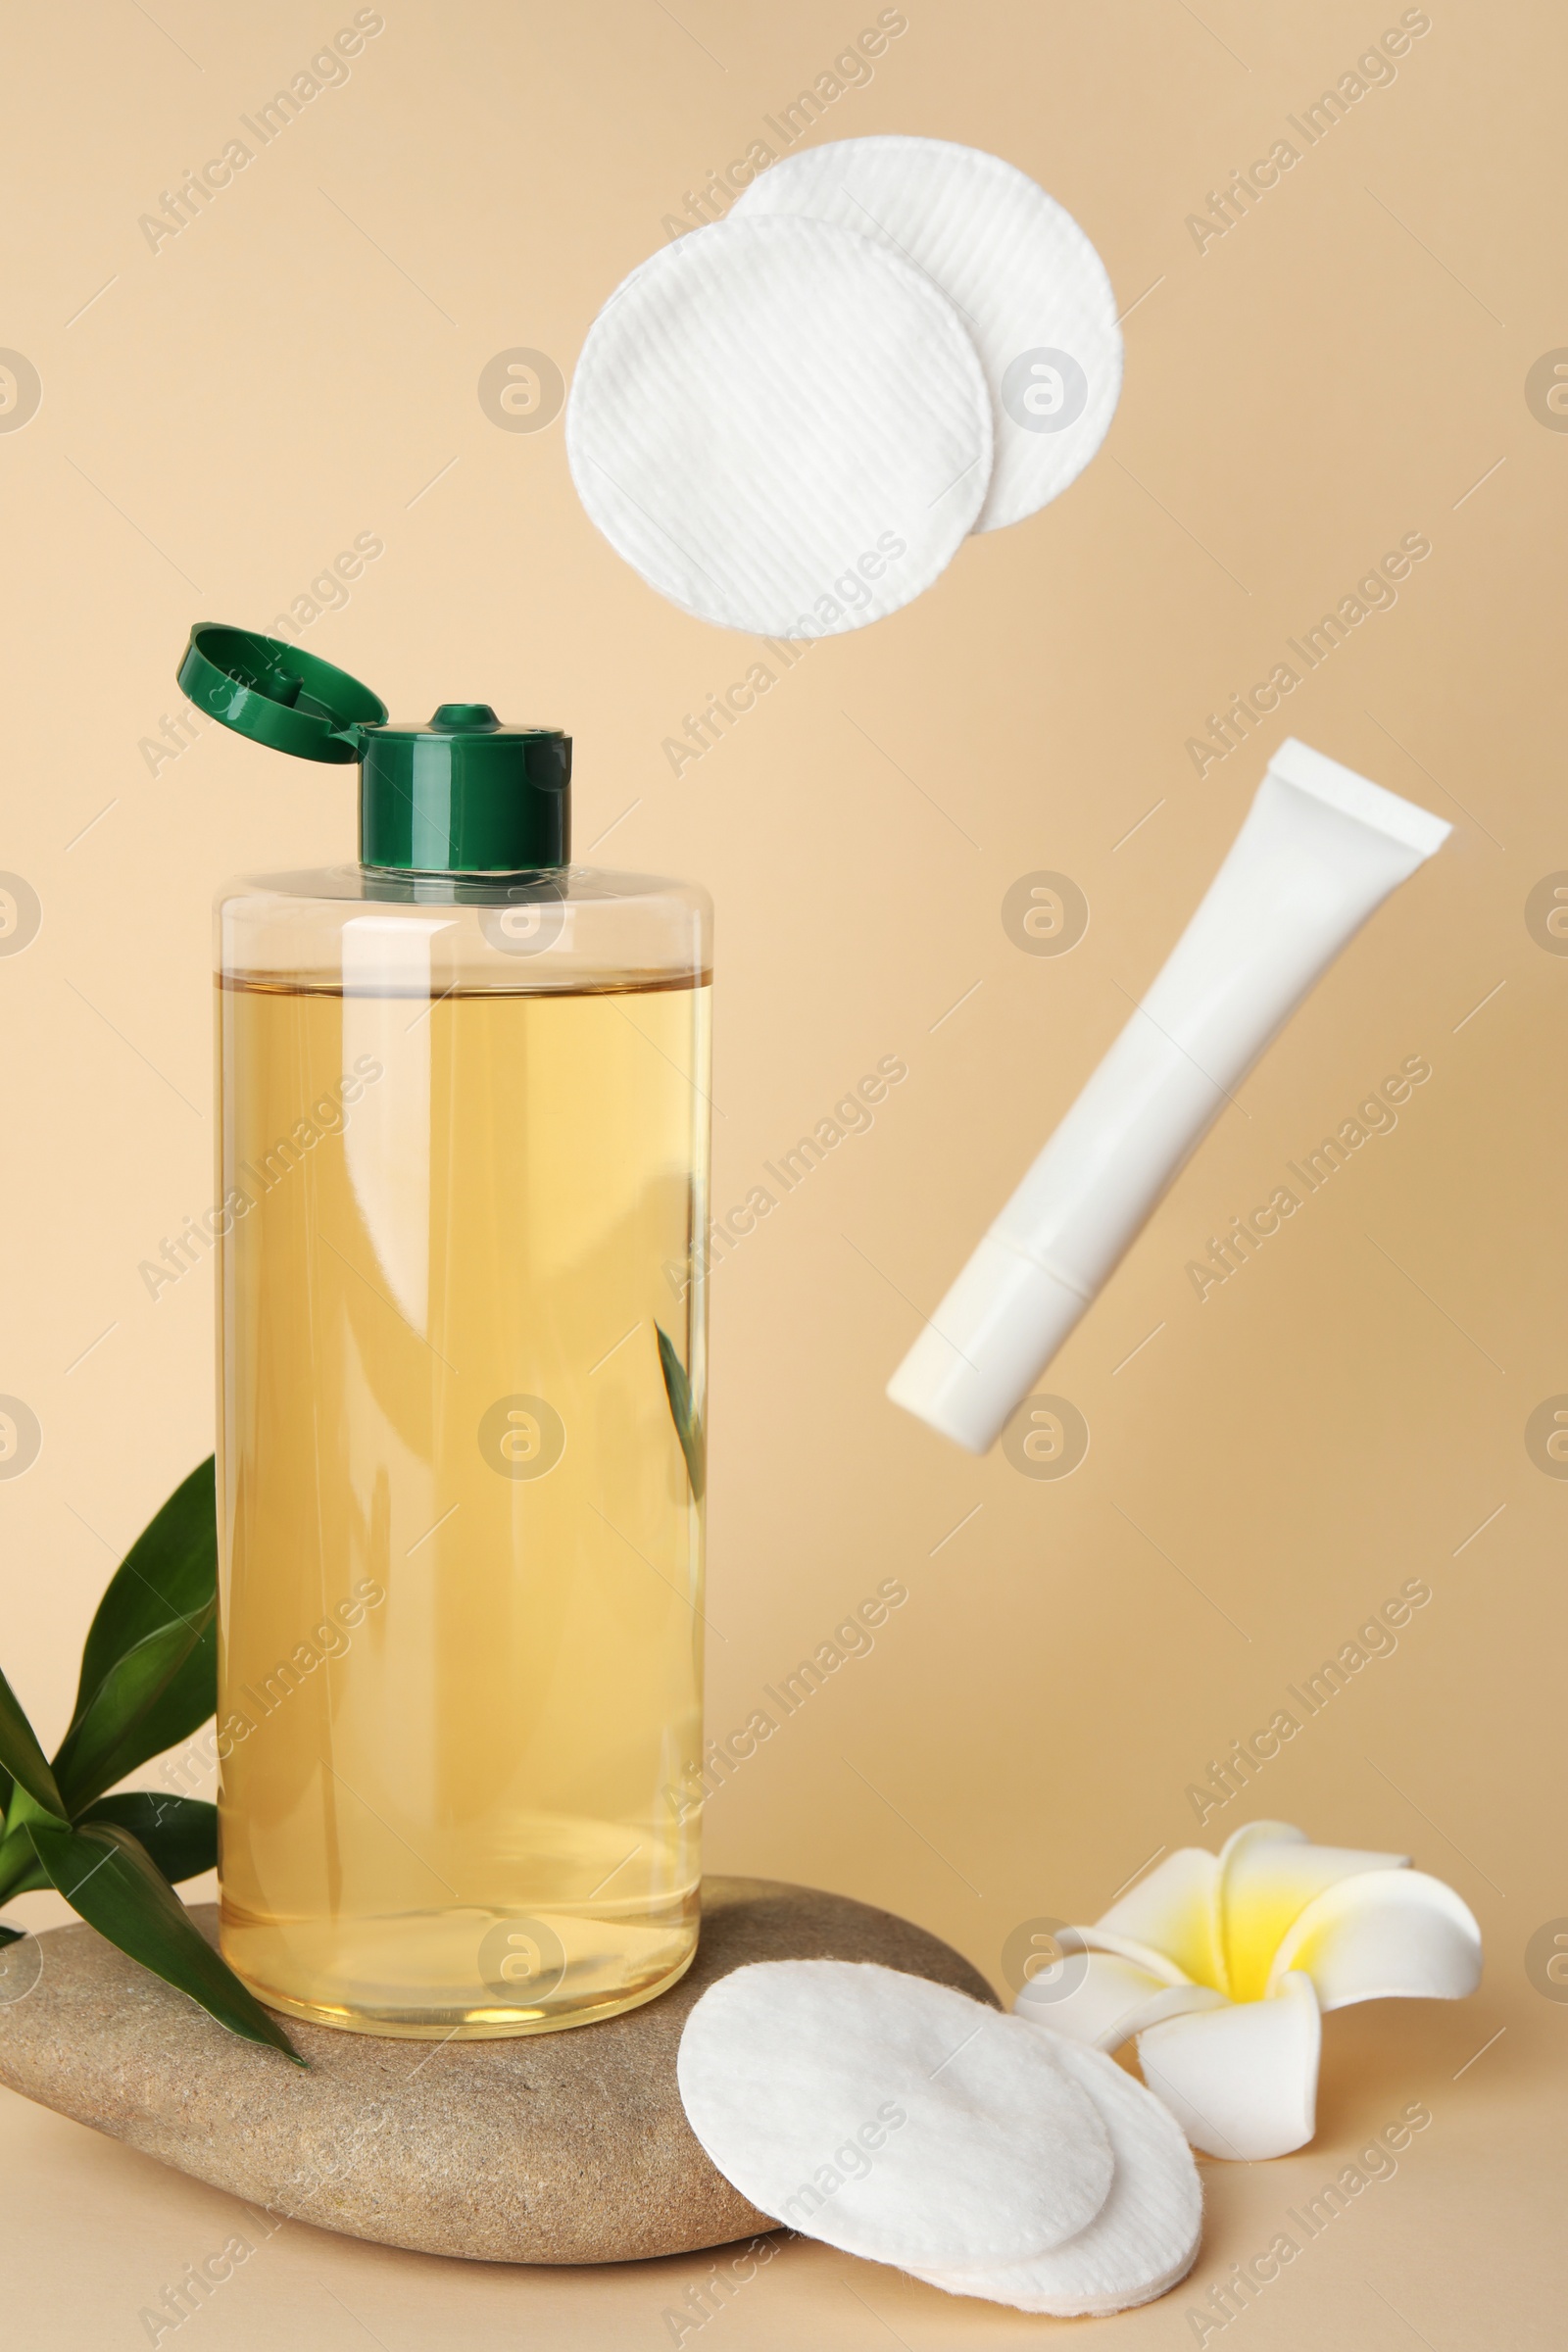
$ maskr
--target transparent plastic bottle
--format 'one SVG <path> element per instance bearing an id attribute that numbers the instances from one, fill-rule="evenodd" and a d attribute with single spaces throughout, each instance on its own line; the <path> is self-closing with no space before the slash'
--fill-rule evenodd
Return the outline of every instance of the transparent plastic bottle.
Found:
<path id="1" fill-rule="evenodd" d="M 352 679 L 276 641 L 202 627 L 180 673 L 187 692 L 227 723 L 284 750 L 346 741 L 362 765 L 362 864 L 235 882 L 218 900 L 220 1641 L 219 1724 L 222 1951 L 262 1999 L 290 2014 L 389 2035 L 511 2034 L 589 2022 L 654 1997 L 689 1966 L 698 1934 L 699 1816 L 685 1794 L 699 1766 L 706 1325 L 701 1254 L 708 1192 L 710 911 L 699 888 L 566 863 L 568 744 L 552 731 L 502 729 L 484 707 L 445 705 L 427 728 L 394 728 L 352 703 Z"/>

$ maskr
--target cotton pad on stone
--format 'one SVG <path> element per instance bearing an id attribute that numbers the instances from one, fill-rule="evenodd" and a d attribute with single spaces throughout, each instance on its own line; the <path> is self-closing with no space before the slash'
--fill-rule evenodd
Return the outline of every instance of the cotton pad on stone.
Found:
<path id="1" fill-rule="evenodd" d="M 960 313 L 984 364 L 995 408 L 996 454 L 990 486 L 975 527 L 983 532 L 1018 521 L 1057 496 L 1093 459 L 1108 427 L 1119 394 L 1123 354 L 1114 294 L 1099 254 L 1070 215 L 1022 172 L 994 156 L 956 144 L 909 136 L 873 136 L 807 149 L 766 169 L 731 210 L 731 220 L 788 214 L 838 223 L 882 241 L 929 275 Z"/>
<path id="2" fill-rule="evenodd" d="M 922 2264 L 915 2275 L 951 2293 L 975 2296 L 1059 2317 L 1102 2316 L 1154 2299 L 1181 2280 L 1196 2258 L 1201 2231 L 1201 2189 L 1195 2162 L 1179 2126 L 1160 2102 L 1106 2055 L 1037 2028 L 1058 2063 L 1094 2100 L 1108 2132 L 1116 2171 L 1101 2213 L 1077 2235 L 1044 2254 L 1019 2262 L 989 2267 Z"/>
<path id="3" fill-rule="evenodd" d="M 742 1967 L 710 1987 L 688 2017 L 678 2053 L 677 2080 L 687 2118 L 707 2154 L 737 2189 L 761 2210 L 816 2238 L 870 2259 L 903 2265 L 1009 2262 L 1042 2252 L 1084 2230 L 1112 2192 L 1110 2139 L 1094 2101 L 1056 2059 L 1056 2037 L 943 1986 L 872 1964 L 792 1960 Z"/>
<path id="4" fill-rule="evenodd" d="M 962 321 L 932 282 L 889 247 L 851 230 L 802 219 L 720 221 L 678 239 L 626 278 L 588 331 L 565 416 L 572 478 L 591 520 L 651 585 L 685 610 L 710 621 L 770 636 L 821 636 L 857 628 L 910 602 L 939 576 L 973 524 L 989 480 L 994 433 L 984 373 Z"/>

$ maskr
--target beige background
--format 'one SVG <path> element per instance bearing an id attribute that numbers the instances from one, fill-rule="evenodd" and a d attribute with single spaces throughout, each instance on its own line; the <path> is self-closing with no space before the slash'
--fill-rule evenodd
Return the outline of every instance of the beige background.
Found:
<path id="1" fill-rule="evenodd" d="M 1465 2006 L 1367 2009 L 1329 2022 L 1319 2143 L 1277 2166 L 1209 2167 L 1212 2226 L 1195 2284 L 1099 2331 L 1115 2343 L 1191 2341 L 1190 2304 L 1409 2099 L 1436 2119 L 1402 2164 L 1237 2324 L 1252 2345 L 1546 2345 L 1562 2186 L 1546 2172 L 1568 2013 L 1527 1981 L 1526 1942 L 1568 1906 L 1561 1796 L 1562 1485 L 1526 1454 L 1527 1416 L 1568 1384 L 1561 1216 L 1565 962 L 1526 931 L 1527 893 L 1567 860 L 1560 559 L 1568 442 L 1526 405 L 1526 371 L 1567 339 L 1560 138 L 1568 27 L 1552 6 L 1433 0 L 1431 30 L 1241 224 L 1200 254 L 1184 220 L 1400 16 L 1373 0 L 1117 0 L 1095 8 L 929 0 L 815 135 L 909 130 L 981 145 L 1031 171 L 1089 229 L 1129 311 L 1125 394 L 1104 452 L 1054 509 L 964 549 L 934 592 L 876 629 L 823 645 L 678 781 L 661 743 L 757 654 L 658 600 L 585 522 L 560 431 L 499 431 L 475 396 L 487 361 L 525 345 L 570 368 L 593 313 L 710 170 L 741 152 L 877 13 L 845 0 L 601 0 L 577 9 L 391 0 L 365 53 L 178 237 L 150 252 L 136 222 L 353 16 L 348 5 L 66 0 L 7 17 L 5 343 L 38 368 L 43 406 L 0 445 L 9 686 L 0 863 L 37 891 L 43 929 L 0 973 L 9 1062 L 3 1389 L 38 1413 L 42 1456 L 0 1492 L 6 1667 L 47 1738 L 64 1726 L 82 1629 L 116 1554 L 212 1441 L 209 1274 L 149 1299 L 135 1269 L 210 1194 L 208 902 L 226 873 L 345 854 L 352 785 L 210 731 L 152 777 L 137 747 L 175 707 L 172 666 L 195 615 L 264 626 L 363 530 L 386 551 L 305 640 L 416 714 L 464 695 L 574 731 L 581 851 L 706 880 L 719 906 L 715 1199 L 727 1207 L 881 1055 L 904 1057 L 908 1078 L 713 1281 L 710 1721 L 722 1733 L 889 1574 L 911 1598 L 710 1808 L 710 1863 L 832 1886 L 918 1917 L 994 1974 L 1019 1922 L 1092 1916 L 1152 1857 L 1200 1834 L 1187 1788 L 1411 1576 L 1433 1601 L 1202 1836 L 1268 1811 L 1326 1840 L 1404 1849 L 1458 1887 L 1485 1924 L 1488 1978 Z M 1091 1426 L 1088 1459 L 1059 1484 L 961 1455 L 884 1402 L 882 1385 L 978 1233 L 1125 1017 L 1218 863 L 1285 729 L 1454 819 L 1452 842 L 1350 948 L 1248 1084 L 1050 1375 Z M 657 2343 L 699 2261 L 589 2277 L 470 2272 L 288 2230 L 199 2323 L 210 2343 Z M 8 2301 L 29 2342 L 142 2341 L 135 2311 L 233 2226 L 225 2200 L 7 2098 Z M 732 2346 L 1025 2343 L 1051 2329 L 798 2244 L 706 2331 Z M 1408 1054 L 1433 1078 L 1242 1275 L 1199 1303 L 1183 1265 Z M 1250 743 L 1198 778 L 1184 743 L 1409 531 L 1433 553 Z M 1040 867 L 1075 877 L 1093 919 L 1070 956 L 1026 956 L 1002 929 L 1007 886 Z"/>

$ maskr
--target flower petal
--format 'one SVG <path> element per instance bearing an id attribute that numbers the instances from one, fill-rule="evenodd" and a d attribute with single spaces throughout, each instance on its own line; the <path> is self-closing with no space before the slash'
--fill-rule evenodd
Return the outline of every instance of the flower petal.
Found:
<path id="1" fill-rule="evenodd" d="M 1170 1853 L 1096 1923 L 1098 1929 L 1144 1944 L 1166 1956 L 1189 1980 L 1223 1992 L 1228 1990 L 1218 1932 L 1219 1859 L 1200 1848 L 1180 1848 Z"/>
<path id="2" fill-rule="evenodd" d="M 1482 1944 L 1479 1924 L 1459 1895 L 1437 1878 L 1401 1868 L 1361 1874 L 1328 1887 L 1305 1907 L 1285 1936 L 1276 1955 L 1268 1989 L 1290 1970 L 1308 1975 L 1324 2011 L 1363 2000 L 1394 1996 L 1458 1998 L 1468 1995 L 1481 1980 Z"/>
<path id="3" fill-rule="evenodd" d="M 1258 2160 L 1286 2154 L 1305 2144 L 1313 2134 L 1321 2029 L 1318 2005 L 1310 1980 L 1299 1972 L 1283 1976 L 1276 1996 L 1169 2020 L 1144 2031 L 1138 2044 L 1145 2082 L 1172 2111 L 1194 2146 L 1209 2154 L 1235 2160 Z"/>
<path id="4" fill-rule="evenodd" d="M 1331 1886 L 1359 1874 L 1396 1870 L 1408 1865 L 1407 1856 L 1309 1844 L 1302 1832 L 1282 1822 L 1256 1822 L 1246 1826 L 1229 1839 L 1218 1857 L 1218 1906 L 1226 1987 L 1238 2002 L 1262 1998 L 1283 1937 L 1311 1901 Z"/>
<path id="5" fill-rule="evenodd" d="M 1102 1925 L 1062 1929 L 1057 1939 L 1063 1948 L 1082 1946 L 1085 1950 L 1114 1954 L 1131 1962 L 1166 1984 L 1177 1985 L 1192 1983 L 1181 1968 L 1163 1952 L 1127 1935 L 1111 1933 Z"/>
<path id="6" fill-rule="evenodd" d="M 1077 2041 L 1110 2051 L 1135 2034 L 1167 2018 L 1222 2004 L 1224 1995 L 1183 1980 L 1173 1984 L 1166 1969 L 1157 1973 L 1121 1954 L 1088 1950 L 1076 1939 L 1079 1932 L 1066 1929 L 1057 1937 L 1062 1957 L 1028 1981 L 1014 2002 L 1015 2014 Z"/>

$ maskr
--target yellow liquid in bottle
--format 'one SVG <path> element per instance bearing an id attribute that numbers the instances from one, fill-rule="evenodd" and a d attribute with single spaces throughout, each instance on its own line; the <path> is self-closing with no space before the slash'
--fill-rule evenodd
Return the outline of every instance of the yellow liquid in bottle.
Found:
<path id="1" fill-rule="evenodd" d="M 221 1246 L 221 1634 L 220 1688 L 221 1947 L 230 1964 L 270 2006 L 319 2022 L 413 2037 L 534 2033 L 614 2014 L 662 1991 L 690 1965 L 698 1930 L 698 1818 L 682 1792 L 700 1753 L 702 1521 L 661 1369 L 656 1325 L 668 1335 L 704 1405 L 700 1286 L 679 1297 L 706 1206 L 708 987 L 665 985 L 578 993 L 360 994 L 223 980 L 219 1045 L 226 1081 L 221 1185 L 233 1222 Z"/>

